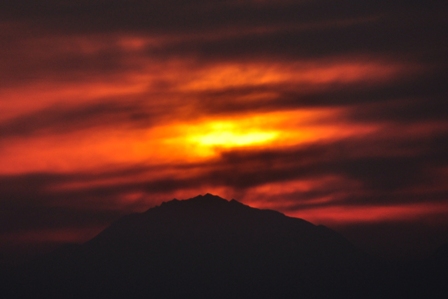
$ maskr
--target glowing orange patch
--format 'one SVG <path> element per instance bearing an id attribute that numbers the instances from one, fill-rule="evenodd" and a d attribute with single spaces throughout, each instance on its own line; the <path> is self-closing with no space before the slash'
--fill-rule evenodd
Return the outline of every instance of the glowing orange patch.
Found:
<path id="1" fill-rule="evenodd" d="M 190 71 L 189 79 L 180 84 L 180 89 L 184 91 L 197 90 L 221 89 L 230 87 L 281 84 L 306 84 L 311 85 L 333 83 L 348 83 L 364 81 L 384 81 L 403 72 L 405 67 L 399 65 L 395 65 L 388 63 L 364 61 L 354 63 L 333 61 L 331 62 L 301 62 L 285 64 L 275 63 L 220 64 L 201 69 Z"/>
<path id="2" fill-rule="evenodd" d="M 317 207 L 313 207 L 308 209 L 300 210 L 296 212 L 290 212 L 289 215 L 306 219 L 314 223 L 322 223 L 338 225 L 342 225 L 356 223 L 365 223 L 389 221 L 402 221 L 419 219 L 427 217 L 430 215 L 445 215 L 448 211 L 448 206 L 445 204 L 413 204 L 390 206 L 349 206 Z"/>

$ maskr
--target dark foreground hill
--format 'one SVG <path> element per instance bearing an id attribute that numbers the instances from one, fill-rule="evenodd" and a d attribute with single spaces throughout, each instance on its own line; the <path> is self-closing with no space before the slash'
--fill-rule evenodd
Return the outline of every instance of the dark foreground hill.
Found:
<path id="1" fill-rule="evenodd" d="M 419 276 L 409 275 L 407 269 L 384 268 L 376 264 L 337 233 L 323 226 L 316 226 L 303 220 L 289 217 L 274 211 L 253 209 L 234 200 L 230 201 L 209 194 L 182 201 L 173 200 L 140 214 L 132 214 L 116 222 L 93 239 L 83 245 L 67 247 L 23 267 L 13 276 L 8 276 L 5 297 L 10 298 L 390 298 L 404 295 L 411 296 L 428 292 L 424 285 L 413 291 L 413 285 Z M 431 289 L 433 295 L 441 294 L 439 289 Z"/>

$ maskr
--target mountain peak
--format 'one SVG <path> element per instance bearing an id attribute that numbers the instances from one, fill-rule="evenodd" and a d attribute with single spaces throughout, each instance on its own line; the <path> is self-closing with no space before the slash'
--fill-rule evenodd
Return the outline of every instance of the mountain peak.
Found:
<path id="1" fill-rule="evenodd" d="M 221 202 L 219 203 L 225 202 L 227 203 L 228 201 L 216 195 L 214 195 L 210 193 L 206 193 L 205 195 L 199 195 L 193 198 L 185 200 L 187 201 L 202 202 Z"/>
<path id="2" fill-rule="evenodd" d="M 132 214 L 117 221 L 93 239 L 63 255 L 57 255 L 37 265 L 31 274 L 31 281 L 38 281 L 36 289 L 30 289 L 28 298 L 35 298 L 36 293 L 46 298 L 65 298 L 75 289 L 77 298 L 96 297 L 119 298 L 129 297 L 138 298 L 156 297 L 171 298 L 237 297 L 243 291 L 246 297 L 269 298 L 284 297 L 317 297 L 306 292 L 309 285 L 317 285 L 310 292 L 320 292 L 335 284 L 334 280 L 325 280 L 326 277 L 341 277 L 341 283 L 350 282 L 346 287 L 357 285 L 357 265 L 364 262 L 364 257 L 350 244 L 335 232 L 325 230 L 301 219 L 288 217 L 278 212 L 253 208 L 240 203 L 235 200 L 229 201 L 213 194 L 208 193 L 184 200 L 174 199 L 140 214 Z M 51 290 L 61 290 L 54 297 Z M 153 283 L 148 289 L 148 281 Z M 84 278 L 93 277 L 100 280 Z M 332 269 L 331 275 L 326 274 Z M 347 275 L 341 276 L 344 271 Z"/>
<path id="3" fill-rule="evenodd" d="M 218 196 L 210 193 L 206 193 L 205 195 L 199 195 L 195 197 L 188 199 L 180 200 L 176 199 L 176 198 L 170 201 L 162 203 L 162 206 L 169 205 L 186 204 L 190 204 L 211 205 L 215 205 L 219 204 L 220 205 L 229 203 L 229 201 Z"/>
<path id="4" fill-rule="evenodd" d="M 367 297 L 395 298 L 395 293 L 411 292 L 412 285 L 397 279 L 397 289 L 392 289 L 391 296 L 384 296 L 391 286 L 384 279 L 389 273 L 373 264 L 371 260 L 336 232 L 322 226 L 316 226 L 302 219 L 289 217 L 275 211 L 252 208 L 235 200 L 229 201 L 213 194 L 208 193 L 184 200 L 173 199 L 143 213 L 131 214 L 115 222 L 96 237 L 82 245 L 72 247 L 26 266 L 17 278 L 13 278 L 11 296 L 1 298 L 150 298 L 233 298 L 237 297 L 272 298 L 363 298 Z M 441 272 L 446 277 L 443 260 L 435 259 L 428 271 L 439 280 Z M 432 293 L 445 290 L 445 283 Z M 421 294 L 427 294 L 429 289 L 421 288 Z M 416 279 L 427 273 L 416 273 Z"/>

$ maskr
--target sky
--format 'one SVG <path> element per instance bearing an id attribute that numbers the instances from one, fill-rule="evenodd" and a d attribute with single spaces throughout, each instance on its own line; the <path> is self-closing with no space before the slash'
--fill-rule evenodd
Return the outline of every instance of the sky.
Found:
<path id="1" fill-rule="evenodd" d="M 122 215 L 144 211 L 172 198 L 184 199 L 208 192 L 255 207 L 272 209 L 335 229 L 361 248 L 378 256 L 400 258 L 425 257 L 448 239 L 448 2 L 442 1 L 275 0 L 190 1 L 168 0 L 2 0 L 0 8 L 0 261 L 11 261 L 67 243 L 87 241 Z"/>

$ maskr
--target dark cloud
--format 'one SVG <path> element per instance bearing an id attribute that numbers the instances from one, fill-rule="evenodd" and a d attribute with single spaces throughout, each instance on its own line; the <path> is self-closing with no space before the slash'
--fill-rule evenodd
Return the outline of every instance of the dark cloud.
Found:
<path id="1" fill-rule="evenodd" d="M 163 117 L 163 113 L 157 114 L 158 110 L 155 106 L 150 109 L 141 103 L 126 103 L 118 102 L 107 102 L 73 106 L 58 104 L 48 108 L 26 115 L 22 115 L 6 121 L 0 124 L 0 128 L 1 138 L 14 137 L 24 137 L 37 134 L 66 134 L 73 131 L 93 128 L 98 127 L 149 127 L 155 122 Z"/>
<path id="2" fill-rule="evenodd" d="M 0 235 L 6 235 L 37 232 L 45 230 L 52 231 L 72 229 L 85 229 L 89 231 L 105 227 L 113 221 L 126 214 L 130 213 L 136 207 L 129 204 L 117 204 L 116 199 L 122 193 L 115 193 L 117 188 L 110 184 L 106 192 L 100 188 L 83 190 L 75 189 L 68 189 L 64 191 L 53 189 L 63 184 L 84 183 L 102 179 L 106 180 L 111 178 L 135 176 L 155 168 L 135 166 L 131 168 L 121 169 L 115 169 L 107 172 L 89 173 L 85 172 L 65 174 L 57 173 L 34 173 L 14 175 L 0 175 L 0 225 Z M 121 192 L 128 190 L 135 190 L 135 188 L 122 187 Z M 0 236 L 0 242 L 5 242 L 4 238 Z M 38 246 L 39 242 L 34 241 Z"/>
<path id="3" fill-rule="evenodd" d="M 308 147 L 285 151 L 271 151 L 255 153 L 226 153 L 223 158 L 223 165 L 230 165 L 224 170 L 216 170 L 206 177 L 216 177 L 235 188 L 248 188 L 268 183 L 287 181 L 295 179 L 307 179 L 323 177 L 327 175 L 334 175 L 341 176 L 362 182 L 365 189 L 371 192 L 387 192 L 397 190 L 414 185 L 428 176 L 426 172 L 427 161 L 417 153 L 408 157 L 388 157 L 386 153 L 377 153 L 377 155 L 359 155 L 362 151 L 370 146 L 375 142 L 381 142 L 381 140 L 347 140 L 343 142 L 315 144 Z M 365 204 L 375 204 L 367 199 Z M 375 200 L 382 200 L 380 197 Z"/>
<path id="4" fill-rule="evenodd" d="M 228 2 L 216 1 L 95 1 L 70 4 L 58 1 L 35 2 L 31 1 L 6 2 L 2 4 L 3 20 L 20 21 L 54 33 L 85 34 L 119 32 L 136 33 L 155 36 L 179 36 L 181 41 L 150 50 L 151 55 L 171 56 L 173 55 L 229 58 L 261 56 L 290 57 L 316 57 L 365 53 L 376 55 L 394 55 L 396 59 L 415 57 L 433 59 L 428 56 L 443 58 L 447 47 L 444 37 L 448 24 L 445 17 L 447 6 L 439 1 L 433 1 L 424 5 L 400 1 L 372 1 L 360 3 L 352 0 L 330 1 L 288 1 L 280 2 L 232 1 Z"/>
<path id="5" fill-rule="evenodd" d="M 123 72 L 140 70 L 141 65 L 132 60 L 132 56 L 117 45 L 117 38 L 106 36 L 45 36 L 41 37 L 37 34 L 29 33 L 24 26 L 8 25 L 3 29 L 13 34 L 1 37 L 3 41 L 0 47 L 0 69 L 1 87 L 8 87 L 30 83 L 51 81 L 60 84 L 65 83 L 97 81 L 113 81 Z"/>
<path id="6" fill-rule="evenodd" d="M 444 122 L 448 117 L 448 104 L 446 100 L 448 75 L 445 70 L 436 69 L 432 70 L 413 72 L 392 78 L 386 82 L 373 83 L 368 81 L 364 82 L 319 84 L 314 88 L 307 84 L 270 84 L 224 88 L 220 90 L 204 91 L 194 95 L 200 100 L 196 104 L 201 110 L 211 114 L 238 113 L 256 111 L 258 112 L 307 108 L 315 108 L 338 107 L 349 108 L 346 118 L 358 123 L 384 122 L 403 123 L 433 122 L 437 121 Z M 242 100 L 242 98 L 259 95 L 267 92 L 270 96 L 254 101 Z"/>

